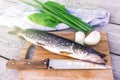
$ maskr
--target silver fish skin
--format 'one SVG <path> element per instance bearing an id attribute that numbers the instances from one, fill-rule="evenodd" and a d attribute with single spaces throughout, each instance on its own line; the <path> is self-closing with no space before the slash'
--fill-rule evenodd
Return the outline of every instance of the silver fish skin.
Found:
<path id="1" fill-rule="evenodd" d="M 105 63 L 105 60 L 102 58 L 106 56 L 107 55 L 98 52 L 92 48 L 87 46 L 84 46 L 75 42 L 59 36 L 53 34 L 38 30 L 32 29 L 27 29 L 23 31 L 18 31 L 18 33 L 17 34 L 22 37 L 26 40 L 42 47 L 51 52 L 62 55 L 67 56 L 78 59 L 89 61 L 97 63 Z"/>

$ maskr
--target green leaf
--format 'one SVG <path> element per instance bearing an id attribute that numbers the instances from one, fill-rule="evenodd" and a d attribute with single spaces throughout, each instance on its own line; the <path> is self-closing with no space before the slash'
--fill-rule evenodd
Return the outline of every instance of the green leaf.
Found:
<path id="1" fill-rule="evenodd" d="M 67 11 L 65 7 L 65 6 L 55 2 L 51 1 L 48 1 L 43 4 L 45 5 L 56 6 L 53 8 L 57 8 L 56 7 L 60 9 L 62 9 L 66 11 Z"/>
<path id="2" fill-rule="evenodd" d="M 55 28 L 60 22 L 61 24 L 61 22 L 51 16 L 47 14 L 42 12 L 43 13 L 36 13 L 32 14 L 29 16 L 28 17 L 31 21 L 39 25 L 46 26 L 51 28 Z"/>
<path id="3" fill-rule="evenodd" d="M 29 19 L 32 21 L 38 24 L 54 28 L 58 23 L 62 22 L 66 24 L 72 28 L 78 31 L 83 31 L 84 33 L 88 33 L 92 31 L 92 27 L 88 24 L 83 21 L 79 18 L 76 17 L 68 12 L 65 8 L 65 6 L 58 3 L 52 1 L 48 1 L 44 3 L 43 3 L 39 0 L 34 0 L 37 4 L 38 5 L 34 5 L 28 2 L 23 2 L 25 3 L 32 6 L 37 8 L 38 9 L 42 12 L 44 13 L 44 14 L 37 16 L 39 15 L 35 15 L 35 17 Z M 43 17 L 40 16 L 44 16 L 44 18 Z M 47 16 L 47 19 L 44 19 L 46 18 Z M 37 7 L 40 6 L 42 7 Z"/>

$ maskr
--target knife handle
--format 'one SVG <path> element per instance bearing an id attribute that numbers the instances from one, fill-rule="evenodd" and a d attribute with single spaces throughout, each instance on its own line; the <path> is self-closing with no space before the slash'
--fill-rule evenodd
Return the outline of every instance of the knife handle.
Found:
<path id="1" fill-rule="evenodd" d="M 35 69 L 39 68 L 43 69 L 47 69 L 49 64 L 49 59 L 41 60 L 42 61 L 28 60 L 29 59 L 21 60 L 16 60 L 12 59 L 8 61 L 6 65 L 8 69 Z"/>

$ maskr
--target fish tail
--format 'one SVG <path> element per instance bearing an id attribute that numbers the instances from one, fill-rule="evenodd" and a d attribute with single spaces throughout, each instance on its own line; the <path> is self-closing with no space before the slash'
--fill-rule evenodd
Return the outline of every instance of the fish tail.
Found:
<path id="1" fill-rule="evenodd" d="M 13 30 L 8 32 L 10 34 L 16 34 L 20 32 L 23 32 L 24 30 L 16 26 L 15 26 Z"/>

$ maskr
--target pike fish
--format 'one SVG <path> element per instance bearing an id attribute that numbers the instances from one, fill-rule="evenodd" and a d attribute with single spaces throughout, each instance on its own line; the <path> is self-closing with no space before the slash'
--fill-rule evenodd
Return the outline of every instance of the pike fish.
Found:
<path id="1" fill-rule="evenodd" d="M 35 43 L 33 44 L 38 45 L 51 52 L 65 56 L 67 56 L 78 59 L 82 60 L 89 61 L 97 63 L 104 63 L 106 62 L 104 58 L 106 55 L 102 53 L 98 52 L 91 47 L 87 46 L 84 46 L 75 42 L 62 37 L 58 36 L 54 34 L 38 30 L 33 29 L 29 29 L 23 30 L 17 27 L 16 26 L 15 30 L 9 32 L 9 33 L 14 34 L 16 34 L 21 37 L 30 42 Z"/>

